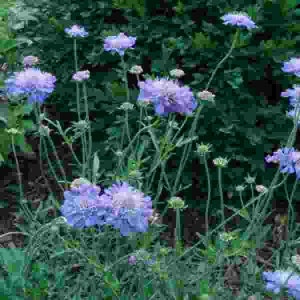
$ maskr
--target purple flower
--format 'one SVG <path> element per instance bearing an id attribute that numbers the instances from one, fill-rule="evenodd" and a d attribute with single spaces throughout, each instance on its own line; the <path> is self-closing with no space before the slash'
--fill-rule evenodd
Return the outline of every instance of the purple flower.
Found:
<path id="1" fill-rule="evenodd" d="M 26 56 L 25 58 L 24 56 L 23 63 L 24 67 L 31 67 L 33 65 L 38 63 L 39 62 L 39 58 L 35 56 Z"/>
<path id="2" fill-rule="evenodd" d="M 136 37 L 130 37 L 132 36 L 127 37 L 124 33 L 119 33 L 119 35 L 117 36 L 110 36 L 104 39 L 104 50 L 106 51 L 110 51 L 113 53 L 117 52 L 119 55 L 123 56 L 125 52 L 125 50 L 129 48 L 132 49 L 134 49 L 132 47 L 134 46 L 136 41 Z"/>
<path id="3" fill-rule="evenodd" d="M 56 77 L 49 73 L 43 72 L 36 68 L 28 68 L 23 71 L 19 72 L 15 72 L 14 75 L 9 78 L 5 81 L 6 85 L 7 93 L 14 95 L 21 95 L 23 94 L 29 96 L 28 101 L 30 103 L 37 102 L 42 103 L 53 91 L 55 87 Z"/>
<path id="4" fill-rule="evenodd" d="M 274 152 L 272 156 L 268 155 L 265 159 L 267 163 L 274 162 L 279 162 L 280 164 L 280 171 L 283 173 L 290 173 L 288 174 L 296 173 L 297 180 L 298 179 L 300 179 L 300 152 L 295 150 L 294 148 L 290 148 L 284 147 L 284 148 L 278 150 L 278 151 Z"/>
<path id="5" fill-rule="evenodd" d="M 288 97 L 289 99 L 289 104 L 295 107 L 295 106 L 300 99 L 300 85 L 293 85 L 293 87 L 292 89 L 288 89 L 280 94 L 282 95 L 280 96 L 284 97 Z"/>
<path id="6" fill-rule="evenodd" d="M 222 17 L 221 18 L 224 22 L 223 24 L 227 25 L 229 24 L 235 26 L 241 27 L 245 27 L 249 30 L 250 29 L 257 28 L 257 27 L 253 21 L 251 19 L 246 13 L 238 12 L 232 12 L 234 13 L 229 13 L 225 15 Z"/>
<path id="7" fill-rule="evenodd" d="M 75 73 L 72 77 L 73 80 L 81 82 L 82 81 L 89 79 L 90 75 L 90 72 L 87 70 L 83 71 L 79 71 Z"/>
<path id="8" fill-rule="evenodd" d="M 88 227 L 96 225 L 101 226 L 105 224 L 106 215 L 111 211 L 111 201 L 108 200 L 110 199 L 100 198 L 99 194 L 100 190 L 98 186 L 90 184 L 83 184 L 79 187 L 74 187 L 70 190 L 64 192 L 64 202 L 60 209 L 62 214 L 67 220 L 68 224 L 76 228 L 81 228 Z"/>
<path id="9" fill-rule="evenodd" d="M 86 32 L 84 28 L 79 26 L 80 25 L 73 25 L 73 26 L 69 28 L 65 28 L 65 33 L 66 33 L 71 37 L 84 37 L 88 36 L 88 32 Z"/>
<path id="10" fill-rule="evenodd" d="M 123 236 L 128 236 L 132 232 L 146 232 L 148 228 L 148 219 L 152 214 L 153 211 L 151 198 L 149 196 L 145 196 L 142 192 L 136 190 L 126 182 L 122 183 L 118 182 L 114 184 L 109 188 L 104 190 L 104 193 L 100 196 L 103 200 L 103 201 L 112 203 L 112 212 L 107 218 L 107 224 L 111 224 L 114 228 L 118 228 Z"/>
<path id="11" fill-rule="evenodd" d="M 266 290 L 271 291 L 276 294 L 278 294 L 282 288 L 287 288 L 288 290 L 288 294 L 293 296 L 297 299 L 299 300 L 300 298 L 300 278 L 297 274 L 292 272 L 293 271 L 277 271 L 273 272 L 263 272 L 263 280 L 266 281 Z"/>
<path id="12" fill-rule="evenodd" d="M 135 265 L 137 261 L 137 260 L 136 256 L 130 256 L 128 259 L 128 263 L 132 265 Z"/>
<path id="13" fill-rule="evenodd" d="M 291 58 L 289 61 L 285 62 L 284 61 L 284 66 L 282 67 L 282 71 L 287 73 L 291 73 L 297 76 L 298 77 L 300 77 L 300 58 Z"/>
<path id="14" fill-rule="evenodd" d="M 180 86 L 176 81 L 172 80 L 168 80 L 168 78 L 158 78 L 154 80 L 148 79 L 144 82 L 139 82 L 138 85 L 140 89 L 140 93 L 138 97 L 138 101 L 150 101 L 154 103 L 155 109 L 156 114 L 165 116 L 169 113 L 174 112 L 190 115 L 197 106 L 197 103 L 193 94 L 190 88 L 186 86 Z"/>

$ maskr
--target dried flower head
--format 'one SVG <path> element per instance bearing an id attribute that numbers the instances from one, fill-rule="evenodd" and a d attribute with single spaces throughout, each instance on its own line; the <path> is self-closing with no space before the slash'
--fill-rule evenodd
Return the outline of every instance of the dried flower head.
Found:
<path id="1" fill-rule="evenodd" d="M 72 79 L 76 81 L 81 82 L 90 78 L 90 72 L 87 70 L 83 71 L 79 71 L 75 73 L 72 77 Z"/>
<path id="2" fill-rule="evenodd" d="M 129 71 L 131 74 L 134 74 L 138 75 L 142 73 L 143 71 L 142 67 L 138 65 L 136 65 L 132 67 L 131 68 Z"/>
<path id="3" fill-rule="evenodd" d="M 261 185 L 256 185 L 256 187 L 255 187 L 257 192 L 260 193 L 264 193 L 268 191 L 268 190 L 265 186 Z"/>
<path id="4" fill-rule="evenodd" d="M 206 90 L 203 90 L 205 91 L 198 92 L 196 96 L 201 100 L 203 101 L 214 102 L 215 95 L 212 93 Z"/>
<path id="5" fill-rule="evenodd" d="M 214 165 L 220 168 L 224 168 L 227 167 L 229 160 L 225 158 L 219 157 L 213 160 Z"/>
<path id="6" fill-rule="evenodd" d="M 174 77 L 179 78 L 185 75 L 185 72 L 183 70 L 179 69 L 174 69 L 169 72 L 170 74 L 170 76 Z"/>

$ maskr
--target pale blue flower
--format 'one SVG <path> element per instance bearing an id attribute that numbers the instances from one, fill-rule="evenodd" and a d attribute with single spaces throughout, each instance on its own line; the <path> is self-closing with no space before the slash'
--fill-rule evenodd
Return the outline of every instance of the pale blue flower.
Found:
<path id="1" fill-rule="evenodd" d="M 119 55 L 123 56 L 125 52 L 126 49 L 133 49 L 133 45 L 134 46 L 136 41 L 136 37 L 127 36 L 123 33 L 119 33 L 119 35 L 117 36 L 110 36 L 104 39 L 104 50 L 106 51 L 110 51 L 113 53 L 117 52 Z"/>
<path id="2" fill-rule="evenodd" d="M 9 78 L 5 81 L 6 85 L 7 94 L 16 95 L 24 95 L 28 96 L 28 102 L 31 103 L 36 102 L 43 103 L 46 98 L 52 93 L 55 87 L 56 77 L 49 73 L 43 72 L 36 68 L 28 68 L 23 71 L 19 72 L 15 72 L 14 75 Z"/>
<path id="3" fill-rule="evenodd" d="M 111 200 L 102 198 L 99 196 L 100 190 L 98 186 L 90 184 L 83 184 L 79 187 L 74 187 L 70 190 L 64 192 L 64 202 L 60 209 L 63 216 L 67 219 L 67 223 L 75 228 L 82 228 L 96 225 L 100 226 L 105 225 L 106 217 L 111 211 Z"/>
<path id="4" fill-rule="evenodd" d="M 119 229 L 121 234 L 124 236 L 128 236 L 132 232 L 146 232 L 148 229 L 148 218 L 152 215 L 153 211 L 152 206 L 152 201 L 150 197 L 145 195 L 128 184 L 129 183 L 124 182 L 122 183 L 118 182 L 114 184 L 109 188 L 104 190 L 104 192 L 101 197 L 103 201 L 107 202 L 111 201 L 112 205 L 112 213 L 107 217 L 106 222 L 111 225 L 115 228 Z"/>
<path id="5" fill-rule="evenodd" d="M 284 66 L 282 67 L 282 71 L 287 73 L 291 73 L 297 76 L 298 77 L 300 77 L 300 58 L 292 58 L 288 61 L 284 62 Z"/>
<path id="6" fill-rule="evenodd" d="M 229 13 L 225 15 L 222 17 L 221 18 L 224 22 L 225 26 L 229 24 L 234 26 L 243 27 L 247 28 L 248 30 L 251 29 L 257 28 L 257 26 L 255 24 L 247 14 L 242 12 L 232 12 L 234 13 Z"/>
<path id="7" fill-rule="evenodd" d="M 191 115 L 197 106 L 197 102 L 190 88 L 186 86 L 180 86 L 177 81 L 171 80 L 167 78 L 157 78 L 154 80 L 148 79 L 144 82 L 139 82 L 138 85 L 140 89 L 140 93 L 137 100 L 140 101 L 148 101 L 153 102 L 156 114 L 160 115 L 165 116 L 172 112 L 175 112 L 188 115 Z"/>
<path id="8" fill-rule="evenodd" d="M 281 289 L 285 288 L 288 290 L 288 294 L 295 297 L 298 300 L 300 299 L 300 279 L 299 275 L 296 274 L 291 271 L 283 271 L 277 270 L 279 271 L 271 272 L 263 272 L 263 280 L 266 281 L 266 290 L 270 291 L 276 294 L 280 293 Z"/>
<path id="9" fill-rule="evenodd" d="M 88 32 L 86 32 L 84 28 L 79 26 L 80 25 L 73 25 L 73 26 L 69 28 L 65 28 L 65 33 L 66 33 L 71 37 L 84 37 L 88 36 Z"/>

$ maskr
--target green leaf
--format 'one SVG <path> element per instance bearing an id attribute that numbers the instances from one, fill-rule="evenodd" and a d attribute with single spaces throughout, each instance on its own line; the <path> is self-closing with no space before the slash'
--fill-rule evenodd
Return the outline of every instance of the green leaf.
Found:
<path id="1" fill-rule="evenodd" d="M 4 40 L 0 40 L 0 52 L 1 54 L 5 54 L 5 53 L 9 52 L 9 51 L 17 48 L 17 45 L 16 40 L 8 39 Z"/>

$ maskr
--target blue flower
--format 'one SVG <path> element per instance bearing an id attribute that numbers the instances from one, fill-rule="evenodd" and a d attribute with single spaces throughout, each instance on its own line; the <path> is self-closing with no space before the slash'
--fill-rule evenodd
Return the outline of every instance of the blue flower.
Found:
<path id="1" fill-rule="evenodd" d="M 99 196 L 100 188 L 94 185 L 90 184 L 84 184 L 79 187 L 75 187 L 68 191 L 64 191 L 64 202 L 60 209 L 63 216 L 67 219 L 67 223 L 75 228 L 81 228 L 88 227 L 96 225 L 100 226 L 105 225 L 106 217 L 111 210 L 111 202 Z"/>
<path id="2" fill-rule="evenodd" d="M 266 281 L 266 290 L 270 291 L 276 294 L 278 294 L 282 288 L 286 288 L 288 290 L 288 294 L 295 297 L 298 300 L 300 299 L 300 278 L 297 274 L 292 272 L 293 271 L 283 271 L 277 270 L 279 271 L 271 272 L 263 272 L 263 280 Z"/>
<path id="3" fill-rule="evenodd" d="M 46 98 L 52 93 L 55 87 L 56 77 L 49 73 L 43 72 L 39 70 L 41 69 L 35 68 L 28 68 L 23 71 L 19 72 L 14 72 L 14 75 L 9 78 L 5 81 L 6 85 L 7 94 L 16 95 L 24 95 L 28 96 L 28 102 L 31 103 L 36 102 L 43 103 Z"/>
<path id="4" fill-rule="evenodd" d="M 300 101 L 300 85 L 293 85 L 293 87 L 292 89 L 288 89 L 280 94 L 282 95 L 280 96 L 284 97 L 288 97 L 289 99 L 289 104 L 294 107 L 295 107 L 298 102 Z"/>
<path id="5" fill-rule="evenodd" d="M 197 106 L 196 100 L 190 88 L 186 86 L 179 86 L 178 82 L 173 80 L 168 80 L 168 78 L 158 78 L 154 80 L 148 79 L 144 82 L 139 82 L 138 85 L 140 89 L 140 93 L 137 100 L 140 101 L 149 101 L 153 103 L 155 107 L 156 114 L 160 115 L 165 116 L 172 112 L 175 112 L 183 114 L 190 115 L 194 111 Z"/>
<path id="6" fill-rule="evenodd" d="M 73 26 L 69 28 L 65 28 L 65 33 L 66 33 L 71 37 L 84 37 L 88 36 L 88 32 L 86 32 L 84 28 L 79 26 L 80 25 L 73 25 Z"/>
<path id="7" fill-rule="evenodd" d="M 130 37 L 132 36 L 127 37 L 124 33 L 119 33 L 119 35 L 117 36 L 110 36 L 104 39 L 104 50 L 106 51 L 110 51 L 114 53 L 116 52 L 120 55 L 123 56 L 125 52 L 125 50 L 130 48 L 131 50 L 133 46 L 134 46 L 136 41 L 136 37 Z"/>
<path id="8" fill-rule="evenodd" d="M 297 76 L 298 77 L 300 77 L 300 58 L 291 58 L 289 61 L 285 62 L 284 61 L 284 66 L 282 67 L 282 71 L 287 73 L 291 73 Z"/>
<path id="9" fill-rule="evenodd" d="M 251 19 L 246 13 L 238 12 L 232 12 L 234 13 L 229 13 L 225 15 L 222 17 L 221 18 L 224 22 L 223 24 L 227 25 L 229 24 L 235 26 L 241 27 L 245 27 L 249 30 L 250 29 L 257 28 L 257 27 L 253 21 Z"/>
<path id="10" fill-rule="evenodd" d="M 106 202 L 112 202 L 112 213 L 107 217 L 106 222 L 111 225 L 115 228 L 120 230 L 121 235 L 128 236 L 132 232 L 146 232 L 148 229 L 148 218 L 153 214 L 152 203 L 150 196 L 146 196 L 141 192 L 136 190 L 126 182 L 122 183 L 118 182 L 114 184 L 109 188 L 104 190 L 104 193 L 100 197 Z"/>

